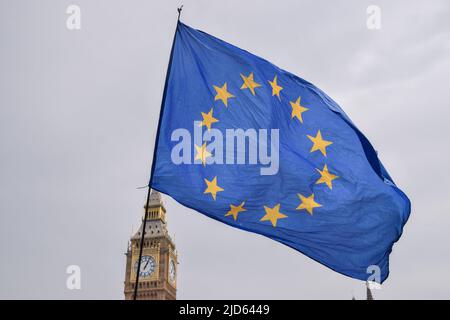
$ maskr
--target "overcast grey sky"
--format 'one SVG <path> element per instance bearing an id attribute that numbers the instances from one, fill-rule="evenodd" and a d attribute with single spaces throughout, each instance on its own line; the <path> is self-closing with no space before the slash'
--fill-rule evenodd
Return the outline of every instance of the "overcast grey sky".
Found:
<path id="1" fill-rule="evenodd" d="M 53 0 L 38 1 L 0 0 L 0 253 L 0 298 L 122 299 L 126 248 L 129 237 L 140 221 L 147 190 L 135 188 L 147 184 L 164 81 L 179 1 Z M 381 299 L 450 298 L 450 187 L 449 159 L 450 97 L 450 2 L 446 0 L 349 1 L 184 1 L 182 19 L 185 23 L 252 52 L 313 83 L 333 97 L 371 141 L 394 179 L 412 200 L 412 212 L 402 238 L 395 246 L 391 257 L 391 276 L 374 296 Z M 221 224 L 184 207 L 165 196 L 170 233 L 174 235 L 179 253 L 178 298 L 194 299 L 235 298 L 340 299 L 363 298 L 365 293 L 363 282 L 345 277 L 274 241 Z M 80 265 L 82 273 L 82 289 L 71 291 L 66 288 L 66 267 L 72 264 Z M 66 7 L 75 3 L 81 7 L 81 30 L 69 31 L 66 27 Z M 368 30 L 366 9 L 371 3 L 381 7 L 381 30 Z"/>

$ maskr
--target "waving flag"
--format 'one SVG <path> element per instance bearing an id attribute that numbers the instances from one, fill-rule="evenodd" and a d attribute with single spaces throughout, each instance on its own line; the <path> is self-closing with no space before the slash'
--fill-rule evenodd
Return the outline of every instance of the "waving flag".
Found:
<path id="1" fill-rule="evenodd" d="M 235 227 L 263 235 L 289 246 L 336 271 L 354 278 L 365 280 L 369 277 L 368 271 L 378 267 L 381 282 L 387 278 L 389 271 L 388 263 L 393 244 L 399 239 L 410 212 L 410 202 L 389 176 L 370 143 L 335 102 L 317 87 L 257 56 L 179 22 L 177 28 L 168 69 L 155 150 L 150 187 L 169 195 L 182 204 L 212 218 Z"/>

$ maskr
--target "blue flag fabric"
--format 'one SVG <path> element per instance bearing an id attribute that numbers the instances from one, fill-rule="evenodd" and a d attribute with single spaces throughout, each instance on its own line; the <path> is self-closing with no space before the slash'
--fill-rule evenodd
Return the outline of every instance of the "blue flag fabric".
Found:
<path id="1" fill-rule="evenodd" d="M 164 92 L 150 184 L 152 188 L 169 195 L 181 204 L 231 226 L 260 234 L 289 246 L 339 273 L 366 281 L 373 271 L 374 279 L 383 282 L 389 274 L 389 255 L 395 242 L 399 239 L 410 212 L 410 202 L 406 196 L 395 184 L 379 160 L 375 151 L 369 142 L 337 104 L 323 92 L 312 84 L 250 53 L 179 22 L 174 40 Z"/>

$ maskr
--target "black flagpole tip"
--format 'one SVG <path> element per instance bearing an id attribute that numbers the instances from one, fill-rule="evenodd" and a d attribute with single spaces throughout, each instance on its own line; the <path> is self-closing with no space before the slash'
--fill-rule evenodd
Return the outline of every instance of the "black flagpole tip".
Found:
<path id="1" fill-rule="evenodd" d="M 181 10 L 182 12 L 183 6 L 182 4 L 178 9 L 177 7 L 178 15 L 178 22 L 180 20 Z"/>

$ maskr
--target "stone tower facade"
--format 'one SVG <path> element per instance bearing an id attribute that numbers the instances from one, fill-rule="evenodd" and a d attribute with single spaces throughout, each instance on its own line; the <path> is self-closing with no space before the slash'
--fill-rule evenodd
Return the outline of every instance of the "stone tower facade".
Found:
<path id="1" fill-rule="evenodd" d="M 146 226 L 139 278 L 137 299 L 142 300 L 176 300 L 177 254 L 175 245 L 168 233 L 166 218 L 166 211 L 159 192 L 152 190 L 148 207 L 144 206 L 144 218 L 147 217 Z M 133 299 L 136 280 L 136 276 L 143 225 L 143 219 L 141 225 L 138 230 L 131 238 L 126 254 L 126 269 L 124 287 L 125 300 Z"/>

